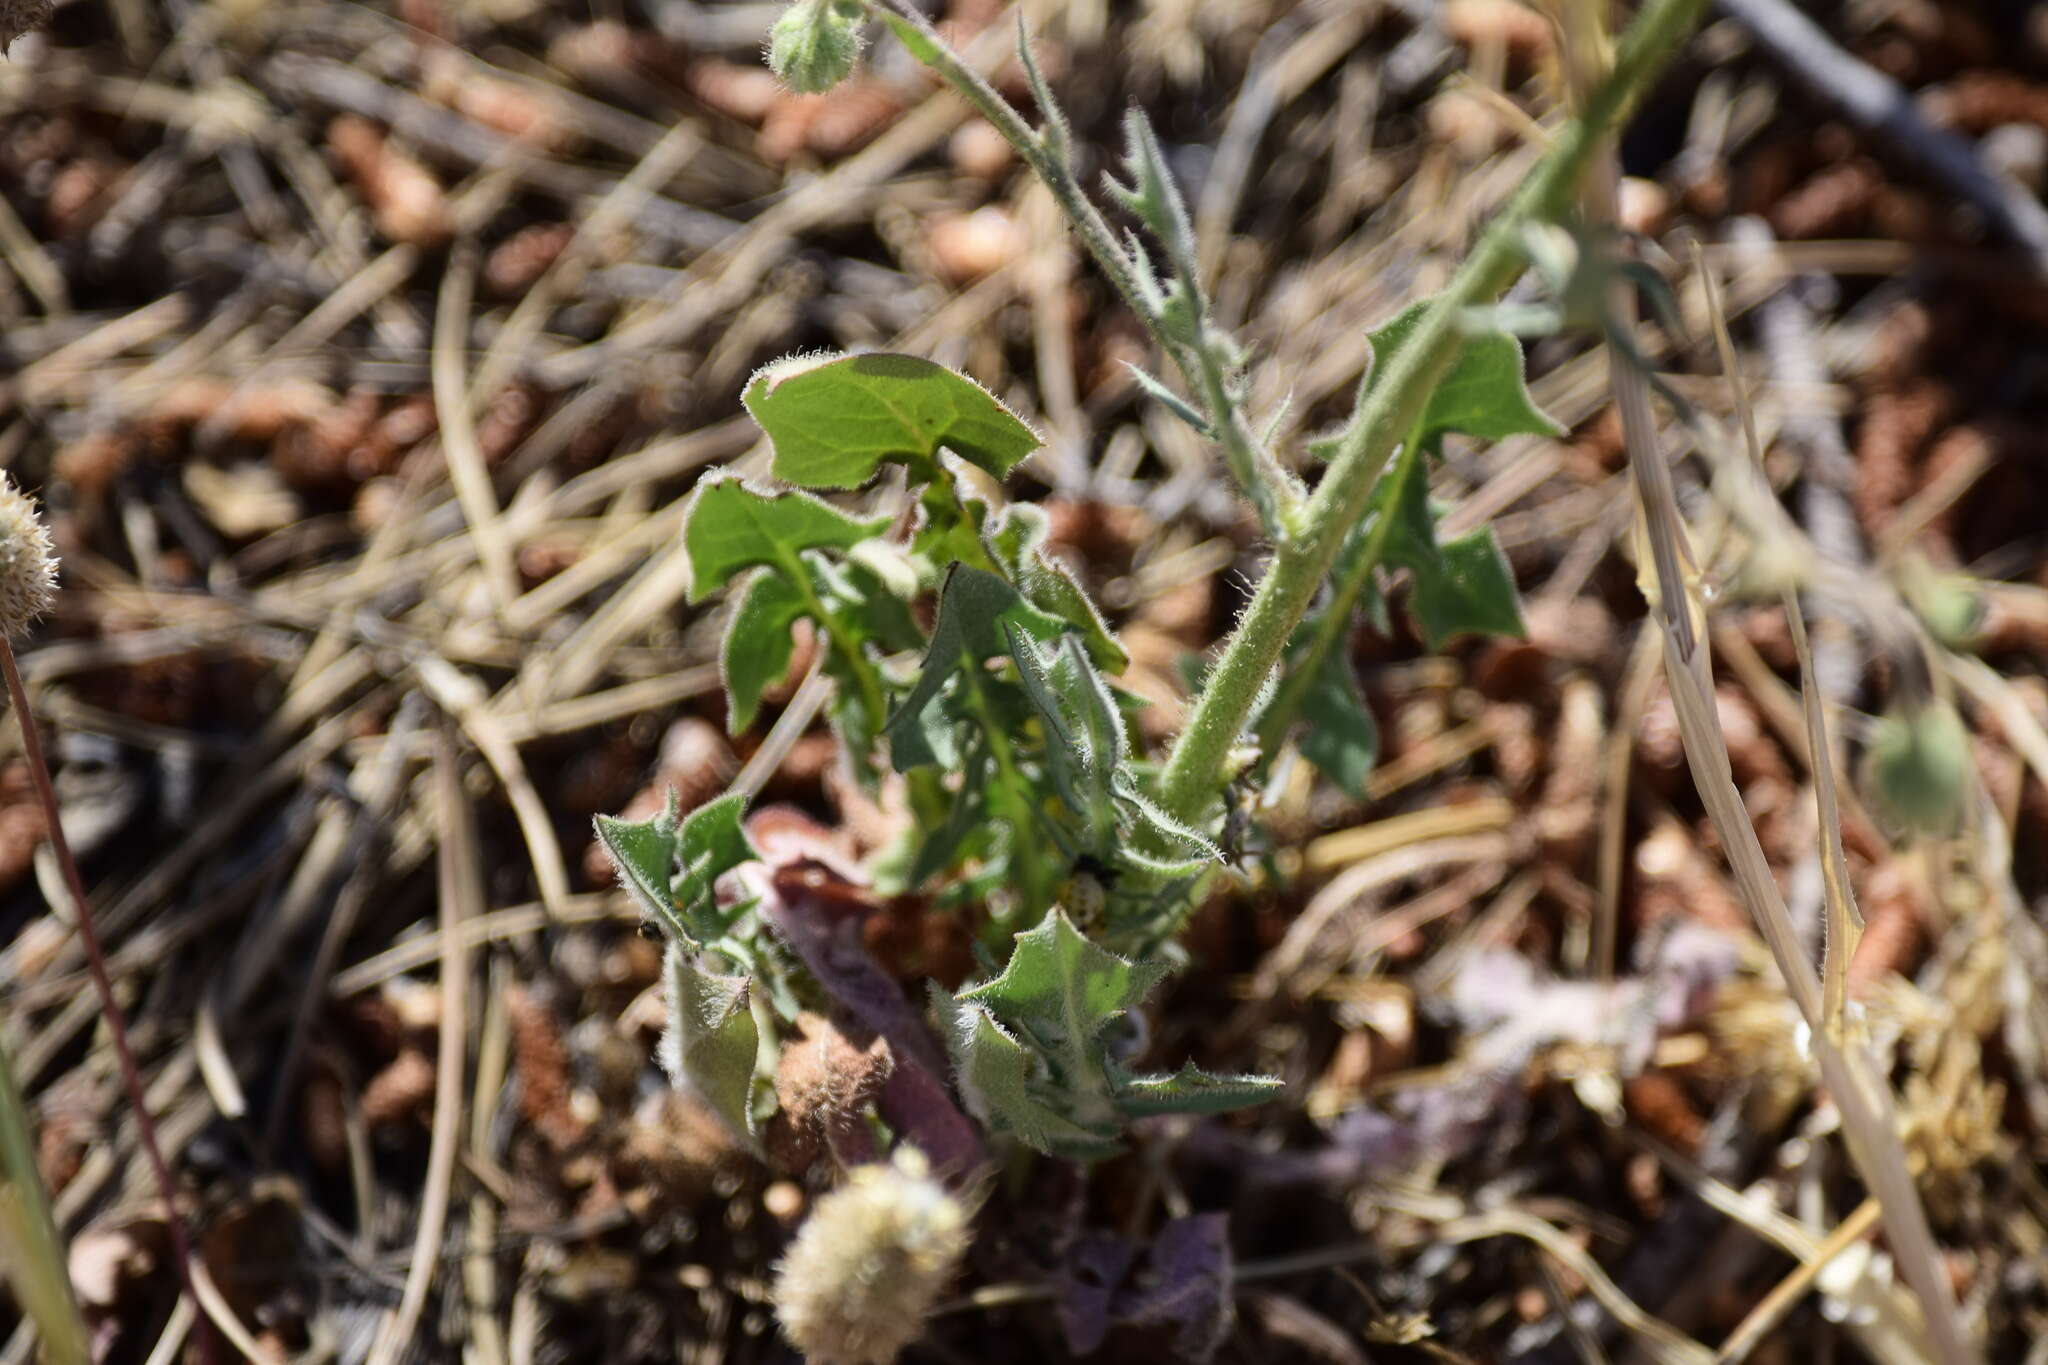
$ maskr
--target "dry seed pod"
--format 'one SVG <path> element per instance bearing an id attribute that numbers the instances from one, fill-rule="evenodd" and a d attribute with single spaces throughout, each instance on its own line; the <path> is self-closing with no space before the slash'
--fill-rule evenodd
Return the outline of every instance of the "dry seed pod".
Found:
<path id="1" fill-rule="evenodd" d="M 933 216 L 927 229 L 927 244 L 935 264 L 951 283 L 962 284 L 986 276 L 1023 254 L 1027 246 L 1025 234 L 1012 216 L 1001 208 L 990 204 L 966 214 L 952 213 Z"/>
<path id="2" fill-rule="evenodd" d="M 1553 44 L 1553 34 L 1550 24 L 1541 14 L 1513 0 L 1451 0 L 1442 8 L 1441 19 L 1445 35 L 1455 42 L 1470 49 L 1497 42 L 1514 58 L 1520 61 L 1530 61 L 1547 55 Z"/>
<path id="3" fill-rule="evenodd" d="M 4 55 L 5 50 L 15 38 L 40 28 L 48 23 L 55 10 L 54 0 L 0 0 L 0 55 Z"/>
<path id="4" fill-rule="evenodd" d="M 57 564 L 49 532 L 39 517 L 34 501 L 16 488 L 5 471 L 0 471 L 0 638 L 11 640 L 23 634 L 32 622 L 48 612 L 53 604 L 57 578 Z"/>
<path id="5" fill-rule="evenodd" d="M 785 1333 L 813 1365 L 886 1365 L 922 1334 L 930 1311 L 952 1278 L 968 1243 L 967 1209 L 930 1173 L 928 1160 L 914 1148 L 901 1145 L 890 1162 L 858 1167 L 845 1185 L 820 1198 L 778 1270 L 772 1297 Z"/>
<path id="6" fill-rule="evenodd" d="M 476 123 L 538 149 L 559 148 L 564 138 L 564 117 L 555 100 L 546 94 L 480 70 L 470 58 L 452 48 L 436 47 L 423 53 L 421 65 L 421 95 L 459 113 Z"/>
<path id="7" fill-rule="evenodd" d="M 328 145 L 370 208 L 378 231 L 390 241 L 428 247 L 444 244 L 453 234 L 453 221 L 444 191 L 438 181 L 418 162 L 389 146 L 383 132 L 373 123 L 353 115 L 341 115 L 328 125 Z"/>

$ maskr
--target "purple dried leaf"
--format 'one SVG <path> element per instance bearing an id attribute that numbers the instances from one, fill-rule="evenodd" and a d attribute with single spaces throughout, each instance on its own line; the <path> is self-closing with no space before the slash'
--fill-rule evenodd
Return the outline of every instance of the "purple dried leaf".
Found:
<path id="1" fill-rule="evenodd" d="M 1082 1232 L 1068 1253 L 1067 1260 L 1055 1282 L 1055 1310 L 1071 1354 L 1088 1355 L 1101 1346 L 1111 1328 L 1113 1303 L 1118 1289 L 1135 1258 L 1135 1249 L 1127 1239 L 1096 1228 Z"/>
<path id="2" fill-rule="evenodd" d="M 934 1170 L 958 1188 L 972 1183 L 972 1177 L 985 1165 L 986 1155 L 978 1128 L 956 1105 L 942 1078 L 914 1062 L 898 1066 L 882 1089 L 876 1105 L 881 1117 L 896 1132 L 903 1135 L 928 1155 Z"/>
<path id="3" fill-rule="evenodd" d="M 1177 1357 L 1200 1365 L 1212 1359 L 1229 1335 L 1234 1322 L 1233 1276 L 1226 1214 L 1212 1213 L 1171 1220 L 1158 1231 L 1148 1256 L 1142 1290 L 1117 1296 L 1114 1318 L 1124 1325 L 1172 1327 Z"/>
<path id="4" fill-rule="evenodd" d="M 965 1181 L 984 1165 L 985 1155 L 978 1128 L 958 1109 L 944 1080 L 950 1073 L 936 1039 L 895 980 L 870 954 L 863 938 L 864 921 L 873 908 L 862 889 L 842 879 L 817 860 L 806 857 L 772 869 L 757 864 L 741 870 L 749 894 L 759 898 L 761 914 L 844 1012 L 886 1041 L 896 1064 L 876 1095 L 876 1107 L 889 1126 L 925 1152 L 936 1169 L 955 1182 Z"/>
<path id="5" fill-rule="evenodd" d="M 872 907 L 859 888 L 838 880 L 823 864 L 807 859 L 774 869 L 750 888 L 761 897 L 761 914 L 837 1004 L 887 1040 L 899 1059 L 912 1061 L 936 1075 L 948 1074 L 944 1055 L 918 1011 L 912 1007 L 899 985 L 868 952 L 863 936 L 864 922 Z"/>

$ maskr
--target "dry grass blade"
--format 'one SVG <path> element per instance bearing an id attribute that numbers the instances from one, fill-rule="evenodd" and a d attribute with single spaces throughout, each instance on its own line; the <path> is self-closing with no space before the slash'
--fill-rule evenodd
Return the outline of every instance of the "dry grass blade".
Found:
<path id="1" fill-rule="evenodd" d="M 570 893 L 566 867 L 550 815 L 527 773 L 515 742 L 505 734 L 503 724 L 490 712 L 482 686 L 447 661 L 434 656 L 424 656 L 414 663 L 424 689 L 455 718 L 502 781 L 527 846 L 543 903 L 553 908 L 565 904 Z"/>
<path id="2" fill-rule="evenodd" d="M 1436 1197 L 1407 1196 L 1388 1191 L 1378 1195 L 1389 1206 L 1436 1224 L 1432 1235 L 1450 1244 L 1513 1237 L 1526 1239 L 1583 1280 L 1587 1290 L 1619 1324 L 1633 1334 L 1654 1365 L 1711 1365 L 1714 1353 L 1635 1303 L 1608 1275 L 1593 1256 L 1554 1224 L 1520 1209 L 1506 1208 L 1471 1214 L 1455 1201 Z"/>
<path id="3" fill-rule="evenodd" d="M 463 360 L 469 332 L 471 301 L 479 257 L 473 241 L 458 245 L 444 277 L 437 304 L 431 365 L 435 406 L 450 477 L 466 517 L 496 610 L 501 615 L 520 594 L 518 574 L 504 528 L 470 407 Z"/>
<path id="4" fill-rule="evenodd" d="M 1864 923 L 1855 901 L 1842 842 L 1841 821 L 1834 771 L 1812 651 L 1797 597 L 1787 592 L 1783 601 L 1800 665 L 1809 753 L 1820 820 L 1821 860 L 1826 929 L 1822 965 L 1824 1021 L 1837 1038 L 1847 1040 L 1847 970 Z"/>
<path id="5" fill-rule="evenodd" d="M 1949 1365 L 1967 1365 L 1981 1358 L 1961 1327 L 1951 1283 L 1906 1164 L 1887 1089 L 1861 1051 L 1838 1043 L 1827 1023 L 1820 980 L 1804 950 L 1733 778 L 1727 744 L 1715 702 L 1705 635 L 1691 624 L 1705 615 L 1691 582 L 1663 577 L 1668 566 L 1690 561 L 1670 478 L 1651 428 L 1630 426 L 1624 404 L 1624 428 L 1652 555 L 1644 560 L 1644 573 L 1658 576 L 1646 586 L 1663 602 L 1658 618 L 1664 641 L 1665 672 L 1693 780 L 1726 852 L 1740 892 L 1770 950 L 1791 997 L 1808 1028 L 1825 1083 L 1840 1112 L 1851 1156 L 1883 1208 L 1885 1226 L 1901 1269 L 1925 1308 L 1937 1358 Z"/>
<path id="6" fill-rule="evenodd" d="M 1825 934 L 1821 972 L 1823 986 L 1822 1017 L 1836 1038 L 1846 1040 L 1847 970 L 1864 923 L 1855 903 L 1841 837 L 1841 821 L 1832 750 L 1825 725 L 1824 698 L 1797 593 L 1787 590 L 1782 599 L 1800 668 L 1805 738 L 1819 813 Z M 1717 278 L 1694 254 L 1725 378 L 1729 382 L 1751 466 L 1760 471 L 1765 456 L 1753 410 L 1739 369 Z"/>
<path id="7" fill-rule="evenodd" d="M 1874 1199 L 1866 1199 L 1821 1245 L 1819 1249 L 1761 1299 L 1715 1353 L 1715 1365 L 1736 1365 L 1747 1358 L 1802 1300 L 1834 1259 L 1851 1245 L 1865 1238 L 1876 1225 L 1882 1210 Z"/>
<path id="8" fill-rule="evenodd" d="M 450 1202 L 458 1148 L 462 1140 L 463 1074 L 467 1050 L 469 947 L 460 930 L 480 901 L 480 856 L 472 810 L 463 787 L 453 735 L 444 723 L 435 748 L 434 777 L 436 816 L 440 831 L 437 865 L 437 890 L 439 902 L 440 1004 L 431 1140 L 410 1263 L 398 1306 L 384 1319 L 369 1356 L 370 1365 L 391 1365 L 403 1358 L 418 1327 L 441 1256 L 440 1249 Z"/>

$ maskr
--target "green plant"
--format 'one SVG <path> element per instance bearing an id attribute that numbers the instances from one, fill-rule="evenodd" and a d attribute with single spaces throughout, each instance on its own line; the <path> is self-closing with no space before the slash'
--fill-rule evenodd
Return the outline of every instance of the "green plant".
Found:
<path id="1" fill-rule="evenodd" d="M 1125 720 L 1138 703 L 1115 684 L 1126 657 L 1076 577 L 1044 553 L 1046 518 L 1030 504 L 999 505 L 976 489 L 1005 478 L 1039 443 L 1031 428 L 971 381 L 921 358 L 883 354 L 795 357 L 753 377 L 743 401 L 773 443 L 775 488 L 715 475 L 698 489 L 684 529 L 696 600 L 729 588 L 733 599 L 722 659 L 732 727 L 746 727 L 794 659 L 793 627 L 808 621 L 833 687 L 829 714 L 848 767 L 864 784 L 899 788 L 909 833 L 871 869 L 882 890 L 919 890 L 977 926 L 981 984 L 929 992 L 964 1103 L 987 1127 L 1048 1153 L 1087 1159 L 1112 1153 L 1128 1120 L 1149 1114 L 1218 1112 L 1259 1101 L 1278 1086 L 1268 1078 L 1132 1071 L 1133 1010 L 1174 965 L 1172 942 L 1202 881 L 1223 864 L 1215 839 L 1230 782 L 1252 778 L 1289 742 L 1342 786 L 1360 792 L 1378 744 L 1343 647 L 1361 611 L 1377 616 L 1382 571 L 1411 571 L 1410 607 L 1432 646 L 1460 632 L 1520 633 L 1513 581 L 1488 530 L 1442 541 L 1427 495 L 1427 463 L 1448 433 L 1489 440 L 1556 428 L 1528 399 L 1518 342 L 1501 328 L 1493 305 L 1523 269 L 1532 226 L 1565 217 L 1594 154 L 1692 25 L 1700 0 L 1650 0 L 1617 53 L 1617 62 L 1444 292 L 1379 328 L 1353 417 L 1304 453 L 1324 466 L 1311 489 L 1246 410 L 1248 350 L 1216 323 L 1199 276 L 1189 218 L 1144 114 L 1127 117 L 1123 180 L 1110 179 L 1106 196 L 1145 233 L 1118 232 L 1078 182 L 1066 123 L 1025 42 L 1018 52 L 1043 118 L 1036 128 L 958 57 L 912 5 L 870 3 L 864 8 L 989 118 L 1051 190 L 1091 255 L 1179 371 L 1188 395 L 1145 373 L 1142 388 L 1213 443 L 1260 517 L 1272 560 L 1244 615 L 1201 682 L 1184 731 L 1163 757 L 1138 752 Z M 755 860 L 734 795 L 690 813 L 597 824 L 627 886 L 668 934 L 672 1068 L 750 1137 L 771 1113 L 778 1040 L 804 999 L 839 993 L 814 956 L 791 951 L 768 878 L 723 878 Z M 810 88 L 859 45 L 854 5 L 803 0 L 778 23 L 769 57 L 792 83 Z M 906 517 L 883 494 L 865 514 L 817 496 L 862 489 L 892 468 L 915 500 Z"/>

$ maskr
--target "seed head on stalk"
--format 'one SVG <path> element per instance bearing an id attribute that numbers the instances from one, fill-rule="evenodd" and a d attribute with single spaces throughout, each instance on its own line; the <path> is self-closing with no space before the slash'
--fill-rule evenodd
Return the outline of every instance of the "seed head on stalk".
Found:
<path id="1" fill-rule="evenodd" d="M 19 490 L 5 472 L 0 470 L 0 637 L 12 640 L 24 634 L 31 623 L 49 611 L 54 601 L 57 578 L 57 564 L 50 535 L 38 515 L 35 502 Z"/>

